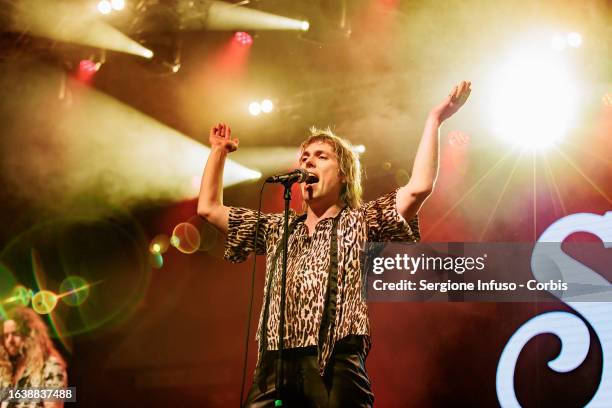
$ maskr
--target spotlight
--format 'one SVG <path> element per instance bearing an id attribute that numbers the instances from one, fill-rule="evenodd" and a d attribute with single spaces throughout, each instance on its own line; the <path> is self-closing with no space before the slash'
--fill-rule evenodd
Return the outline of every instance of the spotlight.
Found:
<path id="1" fill-rule="evenodd" d="M 123 10 L 125 7 L 125 0 L 111 0 L 111 5 L 113 9 L 119 11 L 119 10 Z"/>
<path id="2" fill-rule="evenodd" d="M 262 101 L 260 105 L 261 109 L 262 112 L 266 113 L 270 113 L 273 109 L 274 106 L 273 105 L 272 101 L 268 99 L 266 99 Z"/>
<path id="3" fill-rule="evenodd" d="M 249 104 L 248 109 L 250 114 L 254 116 L 256 116 L 260 114 L 262 110 L 261 106 L 259 102 L 253 102 Z"/>
<path id="4" fill-rule="evenodd" d="M 573 124 L 577 108 L 578 94 L 577 86 L 565 59 L 558 57 L 544 55 L 540 52 L 527 52 L 521 51 L 515 53 L 490 77 L 488 86 L 490 93 L 488 103 L 490 124 L 493 131 L 509 141 L 526 147 L 539 148 L 550 145 L 563 136 Z"/>
<path id="5" fill-rule="evenodd" d="M 113 8 L 111 3 L 107 0 L 102 0 L 98 3 L 97 7 L 99 12 L 106 15 L 107 14 L 109 14 L 112 10 Z"/>
<path id="6" fill-rule="evenodd" d="M 246 32 L 236 32 L 234 35 L 235 40 L 240 44 L 245 46 L 247 45 L 251 45 L 253 42 L 252 36 Z"/>
<path id="7" fill-rule="evenodd" d="M 569 45 L 575 48 L 580 47 L 582 43 L 582 35 L 576 32 L 570 32 L 567 36 L 567 41 Z"/>
<path id="8" fill-rule="evenodd" d="M 97 63 L 91 60 L 87 59 L 85 60 L 81 60 L 79 63 L 79 71 L 84 74 L 92 75 L 99 70 L 101 66 L 101 62 L 97 62 Z"/>
<path id="9" fill-rule="evenodd" d="M 307 21 L 302 21 L 301 26 L 301 30 L 304 31 L 308 31 L 310 26 L 310 23 Z"/>
<path id="10" fill-rule="evenodd" d="M 353 146 L 353 151 L 358 154 L 362 154 L 365 153 L 366 149 L 364 145 L 362 144 L 357 145 Z"/>
<path id="11" fill-rule="evenodd" d="M 551 46 L 554 50 L 561 51 L 565 48 L 567 43 L 565 37 L 559 34 L 557 34 L 552 37 L 551 42 Z"/>

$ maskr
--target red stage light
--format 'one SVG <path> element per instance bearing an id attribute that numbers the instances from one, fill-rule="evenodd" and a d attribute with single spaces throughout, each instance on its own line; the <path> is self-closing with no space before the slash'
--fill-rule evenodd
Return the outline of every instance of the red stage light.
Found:
<path id="1" fill-rule="evenodd" d="M 234 38 L 239 44 L 244 45 L 251 45 L 253 42 L 251 35 L 246 32 L 237 32 L 234 34 Z"/>
<path id="2" fill-rule="evenodd" d="M 100 68 L 102 64 L 99 62 L 95 62 L 91 60 L 81 60 L 79 63 L 78 70 L 76 73 L 76 78 L 80 81 L 84 83 L 89 83 L 92 79 L 95 74 Z"/>
<path id="3" fill-rule="evenodd" d="M 83 73 L 92 74 L 98 71 L 100 65 L 90 60 L 81 60 L 79 64 L 79 71 Z"/>

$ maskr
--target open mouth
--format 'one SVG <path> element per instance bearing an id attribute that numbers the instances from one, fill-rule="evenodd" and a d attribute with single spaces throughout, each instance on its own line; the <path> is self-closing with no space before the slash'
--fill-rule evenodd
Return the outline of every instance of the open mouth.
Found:
<path id="1" fill-rule="evenodd" d="M 319 179 L 318 175 L 317 175 L 313 173 L 309 172 L 309 176 L 305 182 L 306 185 L 312 185 L 318 183 Z"/>

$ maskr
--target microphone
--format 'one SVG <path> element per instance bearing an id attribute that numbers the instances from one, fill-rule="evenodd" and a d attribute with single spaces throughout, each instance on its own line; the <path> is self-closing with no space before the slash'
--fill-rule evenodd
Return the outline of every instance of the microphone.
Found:
<path id="1" fill-rule="evenodd" d="M 301 183 L 305 182 L 308 183 L 314 183 L 319 181 L 317 176 L 301 168 L 297 168 L 292 171 L 291 172 L 279 175 L 271 176 L 266 179 L 266 183 L 286 183 L 291 184 L 296 182 Z"/>

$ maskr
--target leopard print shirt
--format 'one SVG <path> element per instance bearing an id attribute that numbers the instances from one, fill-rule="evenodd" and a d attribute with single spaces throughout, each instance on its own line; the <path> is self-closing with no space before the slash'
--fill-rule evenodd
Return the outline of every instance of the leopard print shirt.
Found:
<path id="1" fill-rule="evenodd" d="M 319 329 L 324 309 L 330 258 L 329 250 L 333 218 L 321 219 L 310 237 L 303 218 L 291 210 L 289 223 L 295 226 L 289 238 L 289 248 L 287 262 L 285 328 L 284 348 L 319 346 L 319 368 L 322 376 L 332 353 L 335 342 L 351 334 L 366 336 L 366 354 L 370 346 L 370 332 L 367 305 L 365 300 L 360 258 L 366 242 L 383 242 L 392 241 L 417 242 L 420 238 L 417 216 L 406 222 L 397 211 L 395 205 L 397 190 L 362 205 L 359 209 L 346 208 L 341 214 L 338 223 L 338 282 L 337 305 L 334 332 L 318 345 Z M 266 276 L 264 288 L 264 300 L 268 295 L 268 288 L 272 291 L 269 303 L 268 318 L 264 323 L 264 308 L 262 307 L 256 339 L 259 343 L 258 367 L 264 344 L 261 338 L 266 323 L 266 350 L 278 350 L 278 333 L 280 301 L 280 275 L 282 256 L 275 256 L 278 246 L 282 244 L 283 214 L 265 214 L 261 213 L 256 251 L 258 255 L 266 254 Z M 230 206 L 228 233 L 225 248 L 224 258 L 231 262 L 243 262 L 254 251 L 253 244 L 258 211 Z"/>

